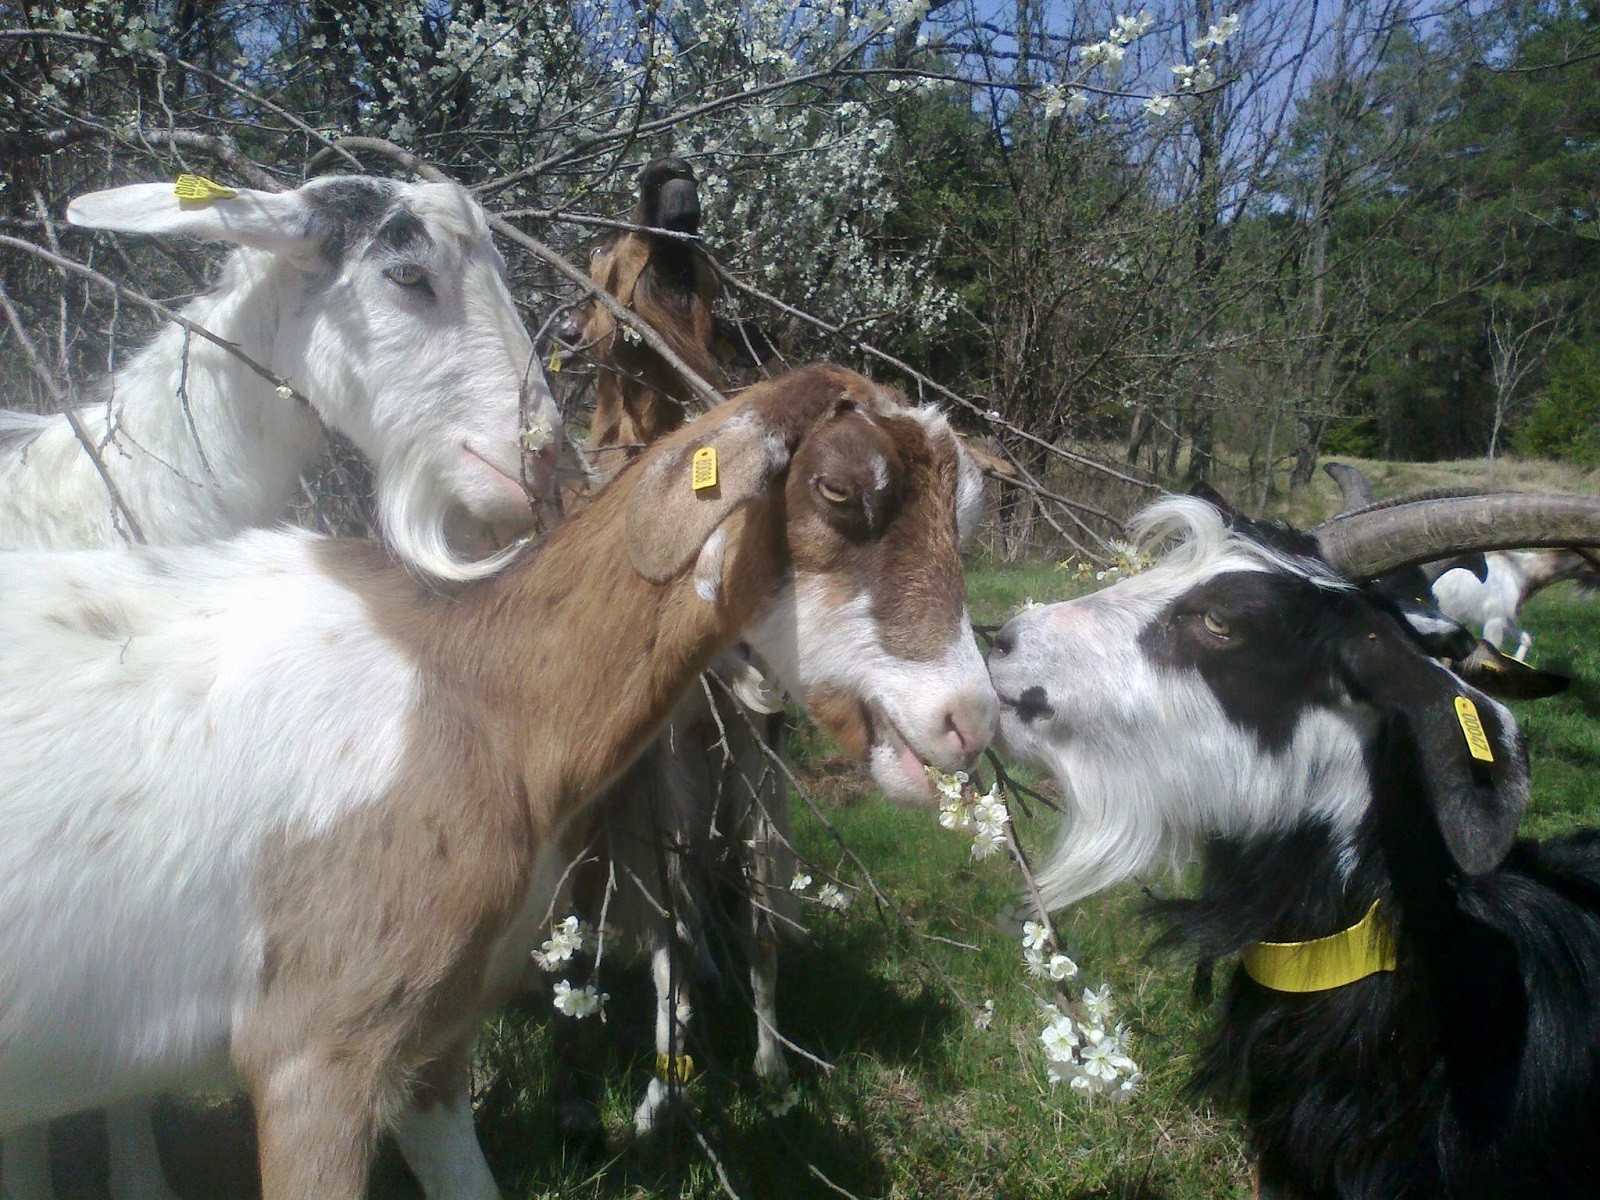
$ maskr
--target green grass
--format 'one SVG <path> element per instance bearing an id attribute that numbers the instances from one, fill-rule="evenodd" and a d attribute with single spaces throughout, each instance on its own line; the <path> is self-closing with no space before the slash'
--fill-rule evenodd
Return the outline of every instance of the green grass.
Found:
<path id="1" fill-rule="evenodd" d="M 753 1197 L 838 1196 L 810 1168 L 856 1197 L 996 1198 L 1119 1197 L 1155 1200 L 1249 1196 L 1249 1168 L 1235 1117 L 1185 1093 L 1189 1062 L 1210 1015 L 1191 999 L 1188 966 L 1149 951 L 1153 930 L 1139 915 L 1140 889 L 1127 886 L 1073 908 L 1059 922 L 1087 983 L 1111 982 L 1148 1083 L 1126 1107 L 1091 1104 L 1045 1083 L 1035 996 L 1042 993 L 1020 970 L 1019 947 L 995 928 L 994 915 L 1015 898 L 1016 876 L 1002 859 L 971 863 L 965 837 L 939 829 L 933 813 L 885 805 L 813 735 L 801 740 L 802 777 L 818 781 L 824 815 L 866 864 L 901 916 L 879 910 L 864 891 L 845 915 L 807 907 L 811 942 L 785 952 L 779 1009 L 785 1034 L 834 1065 L 831 1072 L 801 1067 L 802 1106 L 782 1119 L 765 1116 L 742 1074 L 751 1049 L 750 1018 L 735 987 L 701 1007 L 707 1019 L 697 1054 L 718 1061 L 691 1089 L 698 1127 L 719 1157 L 738 1195 Z M 611 1082 L 606 1116 L 611 1142 L 577 1159 L 553 1140 L 542 1015 L 508 1019 L 486 1046 L 501 1079 L 517 1078 L 515 1104 L 490 1096 L 479 1120 L 501 1179 L 523 1196 L 710 1197 L 725 1194 L 688 1132 L 644 1148 L 625 1137 L 628 1114 L 646 1079 L 648 995 L 638 980 L 616 985 L 603 1072 Z M 1596 819 L 1593 783 L 1600 765 L 1600 689 L 1582 683 L 1565 697 L 1518 706 L 1534 760 L 1536 794 L 1524 828 L 1545 836 Z M 1600 682 L 1600 609 L 1561 588 L 1529 608 L 1537 661 Z M 1044 601 L 1078 594 L 1090 586 L 1049 565 L 974 569 L 968 577 L 974 621 L 998 624 L 1027 598 Z M 858 883 L 830 834 L 797 804 L 797 838 L 809 861 Z M 997 1002 L 992 1028 L 979 1031 L 938 975 L 947 975 L 966 1003 Z M 1049 820 L 1018 821 L 1026 843 L 1036 851 L 1049 841 Z"/>
<path id="2" fill-rule="evenodd" d="M 1076 906 L 1059 920 L 1086 983 L 1110 982 L 1148 1080 L 1142 1094 L 1125 1107 L 1090 1104 L 1046 1084 L 1033 982 L 1023 976 L 1018 944 L 995 929 L 994 916 L 1015 897 L 1016 877 L 1002 858 L 971 863 L 965 837 L 940 829 L 932 811 L 893 807 L 868 792 L 860 769 L 841 763 L 815 734 L 801 733 L 797 758 L 826 818 L 868 867 L 900 915 L 879 908 L 865 891 L 843 915 L 808 905 L 809 941 L 786 950 L 781 966 L 780 1019 L 786 1035 L 833 1066 L 828 1072 L 793 1058 L 804 1101 L 784 1118 L 769 1117 L 747 1073 L 754 1033 L 739 974 L 699 996 L 694 1056 L 706 1069 L 689 1090 L 695 1124 L 639 1144 L 628 1135 L 632 1106 L 641 1095 L 652 1059 L 649 986 L 642 970 L 608 971 L 608 1024 L 594 1029 L 588 1069 L 604 1093 L 605 1139 L 573 1146 L 557 1137 L 549 1001 L 532 998 L 497 1020 L 480 1043 L 479 1133 L 508 1197 L 714 1197 L 726 1194 L 694 1131 L 712 1148 L 736 1194 L 758 1200 L 853 1195 L 863 1198 L 1209 1200 L 1250 1195 L 1249 1169 L 1235 1116 L 1185 1094 L 1189 1062 L 1210 1015 L 1190 999 L 1190 970 L 1180 962 L 1150 953 L 1153 930 L 1139 915 L 1140 890 L 1130 885 Z M 1596 819 L 1594 785 L 1600 763 L 1600 686 L 1600 624 L 1600 608 L 1560 588 L 1533 604 L 1527 617 L 1539 664 L 1563 666 L 1583 682 L 1566 696 L 1518 707 L 1534 761 L 1535 797 L 1524 828 L 1544 836 Z M 1024 601 L 1061 599 L 1091 586 L 1051 566 L 977 567 L 969 575 L 974 620 L 998 624 Z M 809 862 L 852 883 L 861 881 L 821 822 L 796 802 L 796 837 Z M 374 1196 L 415 1195 L 392 1149 L 374 1183 Z M 1046 813 L 1017 823 L 1026 844 L 1037 853 L 1050 840 Z M 977 1030 L 966 1007 L 992 997 L 997 1005 L 992 1028 Z M 179 1179 L 195 1195 L 236 1195 L 188 1174 Z M 219 1137 L 216 1117 L 187 1132 L 187 1139 Z M 197 1119 L 185 1109 L 168 1114 L 168 1127 Z"/>

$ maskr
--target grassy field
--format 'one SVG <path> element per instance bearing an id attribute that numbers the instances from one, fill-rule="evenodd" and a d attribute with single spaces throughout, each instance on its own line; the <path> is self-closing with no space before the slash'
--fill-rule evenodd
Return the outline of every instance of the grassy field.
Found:
<path id="1" fill-rule="evenodd" d="M 647 1147 L 626 1137 L 629 1110 L 647 1079 L 649 999 L 642 976 L 613 976 L 608 1046 L 595 1068 L 608 1082 L 606 1143 L 565 1147 L 555 1137 L 543 1010 L 508 1015 L 484 1042 L 487 1087 L 478 1122 L 497 1170 L 514 1196 L 625 1197 L 683 1196 L 964 1198 L 1093 1197 L 1178 1200 L 1249 1195 L 1249 1170 L 1234 1117 L 1183 1091 L 1189 1060 L 1208 1014 L 1190 999 L 1190 973 L 1184 963 L 1150 954 L 1151 929 L 1138 915 L 1142 889 L 1131 886 L 1080 905 L 1060 922 L 1087 983 L 1110 982 L 1148 1081 L 1142 1094 L 1124 1107 L 1090 1103 L 1046 1083 L 1035 997 L 1043 992 L 1021 972 L 1018 942 L 999 933 L 993 918 L 1015 897 L 1015 874 L 1003 858 L 971 863 L 965 837 L 940 829 L 932 812 L 891 807 L 872 795 L 859 774 L 834 760 L 826 746 L 802 739 L 801 768 L 827 822 L 859 855 L 899 912 L 881 911 L 863 891 L 847 913 L 807 908 L 810 942 L 790 949 L 783 960 L 780 1011 L 785 1033 L 833 1067 L 800 1066 L 801 1104 L 783 1118 L 768 1117 L 743 1071 L 753 1043 L 739 983 L 705 999 L 706 1033 L 692 1049 L 709 1070 L 691 1088 L 694 1125 Z M 1536 795 L 1524 828 L 1538 836 L 1596 820 L 1593 786 L 1600 760 L 1600 689 L 1584 683 L 1567 696 L 1519 708 L 1535 763 Z M 1600 681 L 1600 609 L 1559 588 L 1530 607 L 1537 661 L 1564 667 L 1582 681 Z M 1028 596 L 1042 601 L 1075 594 L 1085 587 L 1051 566 L 975 570 L 970 577 L 975 620 L 998 623 Z M 861 882 L 823 822 L 797 805 L 797 832 L 804 854 L 823 872 Z M 1036 850 L 1049 842 L 1049 820 L 1017 818 L 1025 843 Z M 994 999 L 993 1026 L 978 1030 L 967 1007 Z"/>
<path id="2" fill-rule="evenodd" d="M 863 774 L 804 731 L 797 739 L 800 774 L 820 811 L 795 802 L 798 843 L 817 876 L 863 883 L 834 834 L 854 850 L 895 908 L 881 908 L 864 889 L 845 913 L 807 906 L 808 939 L 784 952 L 779 1013 L 784 1034 L 831 1066 L 827 1070 L 792 1056 L 802 1099 L 792 1112 L 773 1118 L 747 1074 L 754 1033 L 740 973 L 698 996 L 698 1035 L 690 1049 L 704 1070 L 690 1087 L 691 1121 L 644 1144 L 629 1137 L 630 1117 L 652 1065 L 650 990 L 643 970 L 608 970 L 603 984 L 613 996 L 589 1068 L 604 1092 L 605 1139 L 573 1145 L 558 1138 L 549 1040 L 556 1017 L 547 999 L 532 998 L 498 1019 L 481 1040 L 477 1128 L 508 1197 L 630 1198 L 739 1196 L 755 1200 L 844 1196 L 941 1200 L 1099 1198 L 1194 1200 L 1249 1196 L 1249 1170 L 1234 1116 L 1184 1092 L 1188 1063 L 1209 1016 L 1191 997 L 1186 964 L 1149 952 L 1153 929 L 1140 918 L 1141 887 L 1129 886 L 1077 906 L 1058 921 L 1086 984 L 1110 983 L 1147 1081 L 1141 1094 L 1123 1107 L 1087 1102 L 1046 1082 L 1037 1001 L 1043 990 L 1021 970 L 1019 942 L 999 932 L 994 917 L 1016 898 L 1017 878 L 1006 858 L 971 862 L 968 837 L 940 829 L 933 811 L 893 807 L 872 795 Z M 1536 601 L 1527 615 L 1538 663 L 1564 667 L 1581 682 L 1569 695 L 1519 708 L 1534 762 L 1535 796 L 1524 830 L 1539 836 L 1597 820 L 1594 783 L 1600 771 L 1600 609 L 1562 588 Z M 186 1197 L 237 1197 L 254 1191 L 254 1160 L 245 1105 L 235 1101 L 218 1105 L 164 1104 L 159 1125 L 174 1185 Z M 1093 585 L 1046 566 L 973 569 L 969 585 L 975 620 L 998 624 L 1024 601 L 1062 599 Z M 78 1122 L 79 1139 L 57 1138 L 63 1197 L 97 1195 L 93 1122 Z M 418 1194 L 392 1148 L 384 1153 L 372 1194 L 384 1197 Z M 1049 813 L 1016 819 L 1023 842 L 1036 853 L 1050 842 Z M 991 1027 L 977 1029 L 971 1013 L 989 998 L 996 1004 Z M 1151 879 L 1144 887 L 1172 888 L 1172 880 Z"/>

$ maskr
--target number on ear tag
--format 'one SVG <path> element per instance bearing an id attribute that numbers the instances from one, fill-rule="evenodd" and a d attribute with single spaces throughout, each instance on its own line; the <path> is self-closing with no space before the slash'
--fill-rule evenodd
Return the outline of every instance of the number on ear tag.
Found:
<path id="1" fill-rule="evenodd" d="M 220 199 L 235 197 L 238 193 L 235 189 L 226 187 L 204 177 L 190 174 L 180 174 L 175 182 L 175 195 L 186 204 L 205 205 Z"/>
<path id="2" fill-rule="evenodd" d="M 692 490 L 698 491 L 716 487 L 718 482 L 717 467 L 717 453 L 714 447 L 707 446 L 696 450 L 692 458 L 691 471 Z"/>
<path id="3" fill-rule="evenodd" d="M 1455 707 L 1459 722 L 1473 759 L 1492 764 L 1494 759 L 1491 745 L 1474 703 L 1467 697 L 1458 695 L 1455 699 Z"/>

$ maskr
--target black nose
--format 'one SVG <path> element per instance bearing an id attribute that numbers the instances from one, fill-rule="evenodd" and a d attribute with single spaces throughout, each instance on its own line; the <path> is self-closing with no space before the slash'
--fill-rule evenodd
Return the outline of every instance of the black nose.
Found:
<path id="1" fill-rule="evenodd" d="M 1017 714 L 1025 723 L 1053 716 L 1053 710 L 1049 703 L 1045 689 L 1040 686 L 1032 686 L 1025 689 L 1020 695 L 1016 703 Z"/>
<path id="2" fill-rule="evenodd" d="M 1009 654 L 1014 650 L 1017 636 L 1009 623 L 996 635 L 992 644 L 992 654 L 1003 656 Z"/>

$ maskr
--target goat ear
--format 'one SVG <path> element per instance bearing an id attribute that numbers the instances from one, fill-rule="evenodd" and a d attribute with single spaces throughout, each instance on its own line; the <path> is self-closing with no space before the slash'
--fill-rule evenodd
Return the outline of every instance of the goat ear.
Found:
<path id="1" fill-rule="evenodd" d="M 790 456 L 789 441 L 768 423 L 758 409 L 747 408 L 710 429 L 706 438 L 685 440 L 644 462 L 628 502 L 625 527 L 631 561 L 638 574 L 654 583 L 664 583 L 684 571 L 714 532 L 733 511 L 765 493 L 775 476 L 787 467 Z M 709 450 L 715 465 L 715 485 L 696 487 L 695 457 Z"/>
<path id="2" fill-rule="evenodd" d="M 132 185 L 83 195 L 72 200 L 67 209 L 68 222 L 79 227 L 158 235 L 181 235 L 270 249 L 295 248 L 308 240 L 308 210 L 304 198 L 297 192 L 273 193 L 241 188 L 229 195 L 197 202 L 180 199 L 172 182 Z"/>
<path id="3" fill-rule="evenodd" d="M 1510 712 L 1422 653 L 1383 613 L 1371 612 L 1361 626 L 1342 639 L 1339 648 L 1342 675 L 1356 698 L 1376 705 L 1390 719 L 1398 719 L 1408 731 L 1417 751 L 1427 808 L 1457 868 L 1472 876 L 1498 867 L 1513 844 L 1530 791 L 1525 753 Z M 1408 795 L 1382 797 L 1381 780 L 1374 779 L 1382 803 L 1407 805 L 1419 798 Z"/>
<path id="4" fill-rule="evenodd" d="M 725 365 L 737 368 L 754 368 L 772 359 L 777 353 L 776 347 L 759 324 L 753 320 L 743 318 L 735 319 L 714 317 L 711 344 L 715 357 Z"/>
<path id="5" fill-rule="evenodd" d="M 1453 671 L 1489 695 L 1502 699 L 1541 699 L 1566 691 L 1572 683 L 1571 677 L 1559 672 L 1538 669 L 1505 654 L 1486 640 L 1479 639 L 1471 653 L 1451 664 Z"/>

